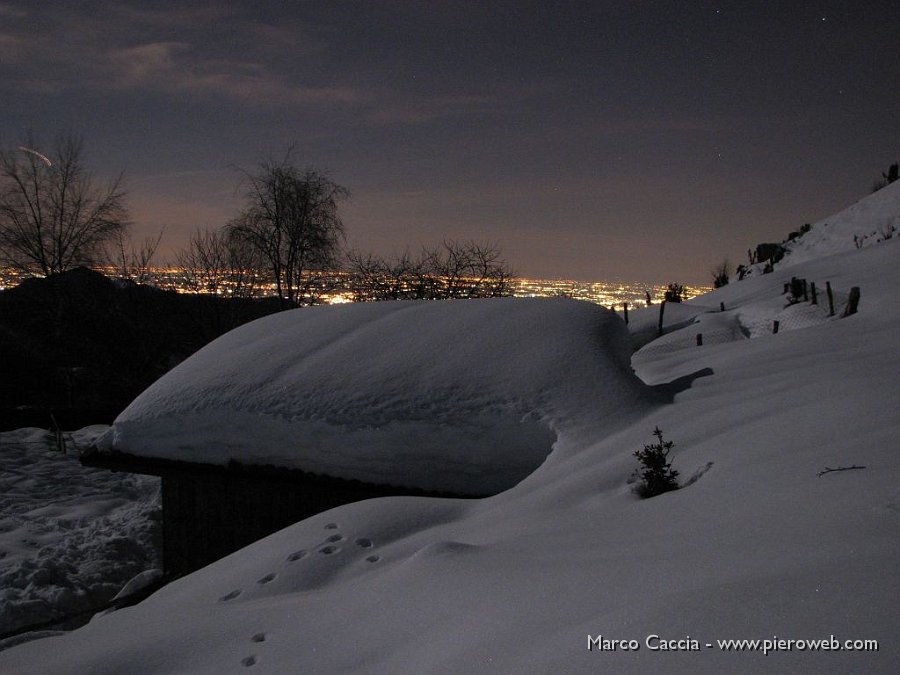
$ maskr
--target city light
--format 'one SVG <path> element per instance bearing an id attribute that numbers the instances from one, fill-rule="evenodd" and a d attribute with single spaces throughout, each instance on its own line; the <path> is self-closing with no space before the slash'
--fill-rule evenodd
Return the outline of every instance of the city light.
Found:
<path id="1" fill-rule="evenodd" d="M 620 280 L 606 281 L 550 280 L 546 279 L 517 278 L 509 282 L 509 295 L 516 297 L 565 297 L 592 302 L 608 307 L 618 307 L 627 302 L 631 308 L 647 305 L 648 295 L 653 304 L 661 303 L 667 286 Z M 333 271 L 325 273 L 315 272 L 310 275 L 309 285 L 318 302 L 332 304 L 353 302 L 357 297 L 354 293 L 354 278 L 350 273 Z M 206 293 L 210 292 L 187 283 L 183 271 L 174 267 L 149 268 L 139 282 L 165 290 L 181 293 Z M 15 269 L 0 269 L 0 289 L 12 288 L 29 276 Z M 236 284 L 227 277 L 218 281 L 214 293 L 221 297 L 231 297 L 234 293 Z M 257 290 L 256 297 L 272 297 L 276 295 L 275 285 L 267 280 L 259 279 L 254 285 Z M 696 286 L 685 286 L 685 299 L 708 292 L 711 288 Z M 100 268 L 99 271 L 112 278 L 119 276 L 113 268 Z"/>

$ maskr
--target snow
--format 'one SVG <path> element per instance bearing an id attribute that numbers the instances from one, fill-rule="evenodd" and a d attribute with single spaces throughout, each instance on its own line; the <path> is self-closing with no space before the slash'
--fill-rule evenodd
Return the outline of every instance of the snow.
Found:
<path id="1" fill-rule="evenodd" d="M 108 602 L 133 576 L 159 566 L 159 479 L 83 468 L 77 460 L 77 449 L 88 445 L 108 427 L 94 426 L 66 435 L 67 455 L 57 451 L 53 437 L 43 430 L 29 428 L 0 434 L 0 627 L 0 634 L 10 633 L 24 627 L 78 614 Z"/>
<path id="2" fill-rule="evenodd" d="M 149 457 L 222 464 L 233 461 L 291 467 L 342 478 L 463 494 L 490 494 L 514 486 L 541 464 L 559 435 L 576 428 L 601 425 L 626 405 L 633 407 L 654 396 L 630 370 L 627 330 L 610 310 L 575 300 L 506 298 L 462 303 L 449 301 L 390 302 L 317 307 L 272 315 L 226 334 L 181 364 L 138 397 L 97 443 L 102 449 Z"/>
<path id="3" fill-rule="evenodd" d="M 679 307 L 663 350 L 646 341 L 631 363 L 650 386 L 703 374 L 667 403 L 634 396 L 631 386 L 611 386 L 608 398 L 624 397 L 615 415 L 603 398 L 598 418 L 589 424 L 579 363 L 548 384 L 563 403 L 575 409 L 545 409 L 559 424 L 556 442 L 543 464 L 516 486 L 490 498 L 467 500 L 397 497 L 355 502 L 306 519 L 167 586 L 136 606 L 105 615 L 73 633 L 27 643 L 0 653 L 0 672 L 53 674 L 79 672 L 112 673 L 332 672 L 533 673 L 558 672 L 897 673 L 899 668 L 897 599 L 900 595 L 900 479 L 898 393 L 900 243 L 895 239 L 838 252 L 823 244 L 823 254 L 729 286 Z M 697 347 L 692 332 L 790 316 L 781 287 L 793 275 L 863 290 L 859 313 L 844 319 L 804 317 L 790 331 L 745 333 Z M 682 489 L 647 500 L 638 500 L 628 480 L 637 466 L 632 452 L 651 442 L 656 425 L 675 443 L 673 463 L 687 483 Z M 877 639 L 879 651 L 723 651 L 717 639 L 819 639 Z M 638 651 L 588 651 L 588 636 L 638 640 Z M 653 651 L 645 641 L 648 636 L 698 641 L 698 651 Z M 555 334 L 550 320 L 531 323 L 533 333 Z M 865 229 L 870 210 L 860 207 L 853 227 Z M 653 321 L 634 313 L 635 335 Z"/>
<path id="4" fill-rule="evenodd" d="M 846 251 L 879 243 L 887 238 L 893 237 L 900 228 L 900 181 L 896 181 L 865 197 L 839 213 L 815 223 L 807 233 L 784 245 L 789 254 L 779 264 L 781 269 L 803 262 L 830 254 Z"/>

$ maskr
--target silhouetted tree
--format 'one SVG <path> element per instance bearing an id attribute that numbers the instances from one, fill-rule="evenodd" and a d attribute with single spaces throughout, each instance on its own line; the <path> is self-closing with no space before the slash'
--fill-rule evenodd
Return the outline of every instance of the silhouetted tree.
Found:
<path id="1" fill-rule="evenodd" d="M 465 241 L 445 240 L 439 245 L 429 248 L 423 248 L 418 258 L 413 258 L 408 251 L 393 259 L 385 259 L 370 254 L 350 253 L 347 258 L 356 300 L 437 299 L 489 297 L 510 295 L 513 274 L 501 257 L 501 250 L 496 245 Z"/>
<path id="2" fill-rule="evenodd" d="M 714 283 L 714 288 L 721 288 L 729 283 L 731 271 L 731 267 L 727 258 L 711 271 Z"/>
<path id="3" fill-rule="evenodd" d="M 678 489 L 677 478 L 680 472 L 672 469 L 668 456 L 675 444 L 670 441 L 664 441 L 662 432 L 657 426 L 653 433 L 658 439 L 658 443 L 645 445 L 643 450 L 633 452 L 641 466 L 636 472 L 642 481 L 638 488 L 639 494 L 643 497 L 647 498 Z"/>
<path id="4" fill-rule="evenodd" d="M 71 134 L 61 134 L 47 155 L 37 151 L 35 138 L 30 133 L 21 146 L 0 150 L 0 262 L 29 273 L 47 276 L 81 266 L 97 265 L 104 260 L 106 246 L 127 227 L 128 219 L 121 174 L 103 187 L 99 187 L 91 174 L 84 165 L 82 140 Z"/>
<path id="5" fill-rule="evenodd" d="M 259 292 L 259 272 L 264 263 L 255 249 L 246 240 L 233 236 L 228 229 L 217 230 L 197 228 L 191 236 L 187 248 L 176 253 L 176 259 L 184 284 L 195 292 L 230 298 L 252 298 Z"/>
<path id="6" fill-rule="evenodd" d="M 122 279 L 131 279 L 138 283 L 148 283 L 151 279 L 151 272 L 155 255 L 166 228 L 162 227 L 156 237 L 146 237 L 139 245 L 135 245 L 128 231 L 124 229 L 117 231 L 108 246 L 112 249 L 109 255 L 109 262 L 118 277 Z"/>
<path id="7" fill-rule="evenodd" d="M 333 181 L 326 175 L 311 168 L 300 170 L 291 163 L 291 152 L 279 163 L 270 160 L 261 164 L 255 172 L 244 172 L 246 183 L 245 208 L 228 226 L 230 236 L 247 243 L 266 261 L 279 298 L 292 306 L 308 299 L 313 282 L 309 272 L 334 269 L 337 265 L 343 234 L 343 225 L 338 213 L 338 203 L 349 197 L 349 191 Z"/>
<path id="8" fill-rule="evenodd" d="M 874 192 L 879 190 L 896 181 L 900 178 L 900 164 L 895 163 L 889 166 L 888 172 L 882 172 L 882 178 L 874 183 L 872 191 Z"/>
<path id="9" fill-rule="evenodd" d="M 686 289 L 682 284 L 672 282 L 668 285 L 664 297 L 666 302 L 670 302 L 679 303 L 686 299 Z"/>

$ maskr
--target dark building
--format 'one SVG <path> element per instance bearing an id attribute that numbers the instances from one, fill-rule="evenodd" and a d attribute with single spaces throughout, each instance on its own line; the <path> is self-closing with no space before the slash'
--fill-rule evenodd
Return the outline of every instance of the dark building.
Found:
<path id="1" fill-rule="evenodd" d="M 89 451 L 81 456 L 82 465 L 161 477 L 163 522 L 163 561 L 165 577 L 174 578 L 192 572 L 291 524 L 337 506 L 370 498 L 403 495 L 453 497 L 457 495 L 322 476 L 300 470 L 265 466 L 251 466 L 234 463 L 225 466 L 138 457 L 122 453 L 104 453 Z"/>

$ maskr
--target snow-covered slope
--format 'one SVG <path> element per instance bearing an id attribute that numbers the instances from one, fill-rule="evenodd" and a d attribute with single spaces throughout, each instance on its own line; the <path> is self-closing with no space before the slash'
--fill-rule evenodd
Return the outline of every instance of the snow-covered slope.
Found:
<path id="1" fill-rule="evenodd" d="M 896 181 L 867 196 L 840 212 L 815 223 L 807 233 L 785 244 L 787 255 L 776 267 L 781 269 L 812 259 L 835 253 L 872 245 L 894 236 L 900 236 L 900 181 Z"/>
<path id="2" fill-rule="evenodd" d="M 574 300 L 505 298 L 467 302 L 391 302 L 318 307 L 282 313 L 252 322 L 219 338 L 159 380 L 132 403 L 97 444 L 103 449 L 151 457 L 222 464 L 232 461 L 290 467 L 338 477 L 463 494 L 490 494 L 515 485 L 543 462 L 557 438 L 584 426 L 604 425 L 625 406 L 634 407 L 653 395 L 630 370 L 627 332 L 612 311 Z"/>
<path id="3" fill-rule="evenodd" d="M 860 313 L 849 317 L 816 319 L 775 334 L 765 330 L 697 347 L 691 335 L 679 344 L 670 332 L 666 350 L 647 344 L 632 360 L 639 375 L 652 385 L 713 369 L 669 403 L 645 408 L 608 426 L 572 428 L 540 467 L 518 486 L 488 499 L 469 501 L 389 497 L 343 506 L 294 525 L 170 585 L 137 606 L 102 617 L 68 636 L 37 641 L 0 653 L 0 673 L 224 673 L 229 672 L 496 673 L 721 673 L 897 673 L 900 667 L 898 598 L 900 594 L 900 458 L 897 453 L 900 356 L 900 240 L 896 239 L 794 264 L 787 270 L 737 282 L 694 302 L 699 325 L 768 320 L 786 309 L 781 287 L 790 275 L 831 282 L 835 288 L 861 287 Z M 674 444 L 674 465 L 685 487 L 649 500 L 637 499 L 628 480 L 636 465 L 633 452 L 651 441 L 657 425 Z M 637 650 L 589 650 L 589 637 L 637 641 Z M 768 639 L 755 650 L 733 651 L 719 645 L 724 639 Z M 787 641 L 824 639 L 827 650 Z M 698 324 L 681 315 L 682 331 L 697 331 Z M 868 650 L 853 640 L 877 640 L 878 651 Z"/>

